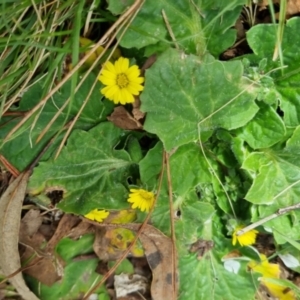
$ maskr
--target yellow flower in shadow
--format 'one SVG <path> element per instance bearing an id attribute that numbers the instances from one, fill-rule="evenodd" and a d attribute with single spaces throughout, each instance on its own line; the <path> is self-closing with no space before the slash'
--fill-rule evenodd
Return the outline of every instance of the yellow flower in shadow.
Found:
<path id="1" fill-rule="evenodd" d="M 269 263 L 269 262 L 266 256 L 262 254 L 260 254 L 261 262 L 251 261 L 248 264 L 249 269 L 257 273 L 259 273 L 263 276 L 260 279 L 260 281 L 269 291 L 275 298 L 282 300 L 294 300 L 296 299 L 293 291 L 286 287 L 275 283 L 270 282 L 266 280 L 267 278 L 274 279 L 279 279 L 280 277 L 280 268 L 278 264 Z"/>
<path id="2" fill-rule="evenodd" d="M 251 245 L 255 243 L 258 232 L 257 230 L 251 230 L 241 235 L 237 236 L 236 233 L 240 230 L 244 228 L 246 226 L 240 225 L 236 227 L 232 235 L 232 244 L 235 245 L 236 245 L 237 240 L 241 246 L 246 246 Z"/>
<path id="3" fill-rule="evenodd" d="M 140 77 L 140 70 L 137 65 L 129 66 L 129 59 L 122 57 L 120 57 L 114 64 L 110 62 L 106 62 L 101 73 L 99 77 L 99 81 L 107 86 L 101 89 L 101 93 L 108 99 L 112 101 L 116 104 L 121 103 L 121 104 L 132 103 L 134 102 L 134 95 L 138 95 L 145 88 L 141 85 L 144 81 L 144 77 Z"/>
<path id="4" fill-rule="evenodd" d="M 133 209 L 137 208 L 141 210 L 143 213 L 143 211 L 148 212 L 152 208 L 154 201 L 155 198 L 154 193 L 146 191 L 147 190 L 141 189 L 130 189 L 130 192 L 129 197 L 127 201 L 130 203 L 132 203 L 132 207 Z"/>
<path id="5" fill-rule="evenodd" d="M 93 221 L 101 222 L 108 217 L 109 213 L 110 212 L 103 210 L 95 209 L 91 211 L 88 214 L 84 215 L 84 217 Z"/>
<path id="6" fill-rule="evenodd" d="M 266 256 L 262 254 L 260 254 L 261 262 L 251 261 L 248 263 L 248 267 L 253 271 L 262 274 L 263 277 L 275 278 L 279 278 L 280 272 L 279 265 L 270 263 L 269 262 Z"/>

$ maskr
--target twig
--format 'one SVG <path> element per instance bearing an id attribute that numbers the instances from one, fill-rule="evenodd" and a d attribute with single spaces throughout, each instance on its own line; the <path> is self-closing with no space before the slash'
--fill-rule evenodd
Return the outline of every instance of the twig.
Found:
<path id="1" fill-rule="evenodd" d="M 176 49 L 178 50 L 180 49 L 175 37 L 174 33 L 173 32 L 169 22 L 166 14 L 164 10 L 162 10 L 162 15 L 165 22 L 166 26 L 171 38 L 174 43 Z"/>
<path id="2" fill-rule="evenodd" d="M 283 215 L 291 211 L 296 209 L 300 209 L 300 203 L 294 205 L 279 209 L 278 210 L 278 211 L 273 214 L 266 217 L 244 228 L 238 231 L 237 230 L 236 236 L 239 236 L 261 225 L 273 219 Z"/>
<path id="3" fill-rule="evenodd" d="M 176 283 L 177 259 L 176 242 L 175 227 L 174 220 L 173 195 L 172 186 L 171 175 L 169 159 L 169 155 L 166 151 L 165 154 L 165 158 L 167 174 L 168 186 L 169 199 L 170 213 L 171 236 L 172 240 L 172 256 L 173 266 L 172 279 L 173 287 L 172 285 L 173 291 L 173 300 L 177 299 L 176 298 Z"/>

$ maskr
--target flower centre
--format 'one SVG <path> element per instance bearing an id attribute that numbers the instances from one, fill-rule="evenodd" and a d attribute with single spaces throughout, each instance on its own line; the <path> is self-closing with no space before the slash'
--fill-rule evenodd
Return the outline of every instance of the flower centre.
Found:
<path id="1" fill-rule="evenodd" d="M 127 78 L 126 74 L 122 73 L 120 74 L 118 74 L 116 80 L 116 82 L 120 89 L 121 88 L 126 88 L 128 86 L 129 82 L 128 77 Z"/>

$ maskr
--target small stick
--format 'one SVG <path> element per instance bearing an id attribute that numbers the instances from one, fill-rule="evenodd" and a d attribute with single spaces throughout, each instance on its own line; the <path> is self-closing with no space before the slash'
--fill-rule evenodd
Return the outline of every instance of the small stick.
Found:
<path id="1" fill-rule="evenodd" d="M 298 209 L 300 208 L 300 203 L 297 204 L 283 208 L 278 209 L 275 213 L 264 218 L 242 229 L 238 231 L 237 230 L 236 236 L 239 236 L 261 225 L 266 222 L 271 220 L 275 218 L 283 215 L 293 210 Z"/>
<path id="2" fill-rule="evenodd" d="M 171 256 L 172 254 L 173 268 L 172 276 L 173 300 L 177 299 L 176 298 L 176 280 L 177 260 L 176 242 L 175 227 L 174 217 L 173 198 L 173 194 L 171 176 L 170 166 L 170 162 L 169 160 L 170 156 L 166 151 L 165 153 L 165 159 L 167 175 L 168 187 L 169 198 L 170 212 L 170 221 L 171 231 L 172 247 L 172 251 Z"/>
<path id="3" fill-rule="evenodd" d="M 171 27 L 166 14 L 164 10 L 162 10 L 162 15 L 165 22 L 166 26 L 171 38 L 174 43 L 176 49 L 179 50 L 180 50 L 179 46 L 177 42 L 174 34 Z"/>

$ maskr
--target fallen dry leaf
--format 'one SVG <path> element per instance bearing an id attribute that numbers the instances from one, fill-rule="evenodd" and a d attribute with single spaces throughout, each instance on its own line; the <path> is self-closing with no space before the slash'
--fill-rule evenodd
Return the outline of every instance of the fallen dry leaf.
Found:
<path id="1" fill-rule="evenodd" d="M 152 271 L 152 275 L 153 277 L 151 287 L 151 293 L 152 299 L 157 300 L 174 299 L 175 295 L 173 289 L 175 286 L 175 292 L 177 295 L 178 287 L 178 278 L 177 274 L 173 274 L 173 258 L 171 254 L 172 252 L 172 240 L 166 236 L 157 229 L 150 225 L 146 225 L 145 228 L 140 236 L 140 239 L 144 247 L 147 260 Z"/>
<path id="2" fill-rule="evenodd" d="M 150 225 L 146 225 L 139 238 L 144 248 L 147 261 L 152 271 L 151 295 L 153 300 L 164 300 L 168 299 L 172 300 L 175 299 L 178 291 L 178 278 L 177 274 L 173 274 L 174 264 L 173 258 L 171 254 L 172 252 L 172 240 L 157 229 Z M 84 218 L 84 221 L 95 225 L 97 229 L 105 227 L 110 228 L 125 228 L 137 232 L 141 225 L 132 223 L 119 225 L 113 224 L 98 223 Z M 106 230 L 102 230 L 102 234 L 105 234 Z"/>
<path id="3" fill-rule="evenodd" d="M 287 2 L 286 13 L 289 17 L 290 16 L 297 14 L 300 12 L 300 0 L 290 0 Z"/>
<path id="4" fill-rule="evenodd" d="M 104 227 L 98 227 L 95 231 L 95 238 L 93 246 L 94 251 L 97 255 L 101 261 L 110 261 L 120 259 L 120 258 L 133 240 L 134 240 L 134 235 L 131 230 L 125 228 L 121 228 L 107 229 Z M 140 257 L 144 255 L 143 250 L 136 245 L 131 248 L 131 253 L 133 257 Z"/>
<path id="5" fill-rule="evenodd" d="M 115 275 L 114 278 L 114 285 L 117 299 L 128 296 L 132 293 L 137 292 L 141 292 L 139 293 L 145 294 L 148 288 L 148 282 L 147 278 L 137 274 L 130 275 L 122 273 L 119 275 Z"/>
<path id="6" fill-rule="evenodd" d="M 46 239 L 41 232 L 38 231 L 42 223 L 42 216 L 38 210 L 29 210 L 23 218 L 21 222 L 20 234 L 19 236 L 21 245 L 25 246 L 25 250 L 21 257 L 22 263 L 24 263 L 31 258 L 30 263 L 30 267 L 23 272 L 35 278 L 42 283 L 49 286 L 53 285 L 55 282 L 61 278 L 63 266 L 63 261 L 55 257 L 53 253 L 47 254 L 44 250 L 46 243 Z"/>
<path id="7" fill-rule="evenodd" d="M 135 97 L 135 102 L 133 103 L 133 107 L 132 112 L 134 119 L 138 121 L 143 120 L 145 116 L 145 113 L 140 110 L 141 102 L 139 98 L 140 97 Z"/>
<path id="8" fill-rule="evenodd" d="M 122 106 L 118 106 L 117 108 L 116 106 L 112 114 L 108 117 L 106 118 L 118 127 L 127 130 L 133 130 L 142 129 L 142 124 L 137 120 Z"/>
<path id="9" fill-rule="evenodd" d="M 55 248 L 58 242 L 64 237 L 77 238 L 84 234 L 91 232 L 92 225 L 82 221 L 79 217 L 71 215 L 65 214 L 60 221 L 54 233 L 45 247 L 47 240 L 46 238 L 39 229 L 42 223 L 42 219 L 38 210 L 31 210 L 26 214 L 22 220 L 22 225 L 20 231 L 20 242 L 26 247 L 25 251 L 22 255 L 22 262 L 24 262 L 34 255 L 37 255 L 30 261 L 30 268 L 26 269 L 24 272 L 35 278 L 42 283 L 46 285 L 51 286 L 63 276 L 63 270 L 65 263 L 60 257 L 55 254 Z"/>
<path id="10" fill-rule="evenodd" d="M 0 199 L 0 267 L 4 275 L 8 276 L 19 270 L 21 267 L 18 244 L 19 239 L 20 219 L 23 201 L 25 196 L 27 184 L 30 175 L 30 171 L 26 171 L 20 174 L 10 185 Z M 17 274 L 9 279 L 11 283 L 25 300 L 38 300 L 38 298 L 28 289 L 20 271 Z"/>
<path id="11" fill-rule="evenodd" d="M 64 214 L 60 221 L 56 230 L 54 234 L 50 240 L 49 241 L 46 250 L 50 253 L 52 253 L 56 246 L 59 241 L 63 238 L 68 237 L 74 239 L 76 239 L 85 234 L 89 233 L 94 232 L 94 228 L 90 224 L 86 224 L 86 222 L 83 222 L 81 218 L 78 216 L 73 215 L 69 214 Z"/>

